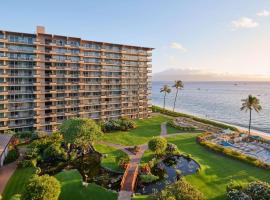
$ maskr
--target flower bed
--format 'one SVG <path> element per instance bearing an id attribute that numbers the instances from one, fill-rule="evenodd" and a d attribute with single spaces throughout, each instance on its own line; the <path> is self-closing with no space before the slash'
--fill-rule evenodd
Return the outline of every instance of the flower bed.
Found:
<path id="1" fill-rule="evenodd" d="M 194 127 L 186 127 L 180 126 L 176 124 L 175 123 L 173 120 L 169 120 L 171 121 L 167 122 L 168 125 L 173 127 L 181 131 L 194 131 L 197 129 Z"/>
<path id="2" fill-rule="evenodd" d="M 236 151 L 232 149 L 226 148 L 225 148 L 222 146 L 208 141 L 208 139 L 211 135 L 211 133 L 203 133 L 197 137 L 197 142 L 202 145 L 211 150 L 236 159 L 243 161 L 258 167 L 265 169 L 270 170 L 270 164 L 265 163 L 260 160 L 259 160 L 254 157 L 252 157 Z"/>

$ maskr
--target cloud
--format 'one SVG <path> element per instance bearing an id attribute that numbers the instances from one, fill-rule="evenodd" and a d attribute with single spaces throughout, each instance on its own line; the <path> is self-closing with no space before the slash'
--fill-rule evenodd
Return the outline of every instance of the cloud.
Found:
<path id="1" fill-rule="evenodd" d="M 179 51 L 187 52 L 187 49 L 183 47 L 183 45 L 179 43 L 175 42 L 172 42 L 170 45 L 171 48 L 181 50 Z"/>
<path id="2" fill-rule="evenodd" d="M 267 17 L 270 16 L 270 11 L 264 10 L 262 11 L 258 13 L 257 12 L 257 16 L 263 17 Z"/>
<path id="3" fill-rule="evenodd" d="M 259 24 L 257 22 L 250 18 L 244 17 L 241 18 L 237 20 L 233 21 L 232 20 L 232 25 L 234 29 L 238 29 L 245 28 L 245 29 L 250 28 L 254 28 L 258 26 Z"/>

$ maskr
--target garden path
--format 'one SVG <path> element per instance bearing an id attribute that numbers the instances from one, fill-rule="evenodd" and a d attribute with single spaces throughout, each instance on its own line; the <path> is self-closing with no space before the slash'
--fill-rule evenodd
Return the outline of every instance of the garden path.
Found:
<path id="1" fill-rule="evenodd" d="M 139 164 L 142 157 L 144 153 L 148 148 L 148 144 L 144 144 L 139 146 L 140 148 L 139 152 L 135 154 L 132 153 L 125 148 L 131 147 L 129 146 L 123 146 L 118 144 L 114 144 L 106 142 L 99 142 L 105 144 L 121 150 L 125 152 L 129 155 L 130 159 L 130 163 L 127 168 L 125 172 L 126 176 L 124 176 L 124 180 L 122 180 L 122 186 L 118 196 L 118 200 L 130 200 L 134 189 L 136 179 L 137 179 Z M 165 122 L 161 124 L 161 131 L 160 135 L 163 136 L 167 135 L 167 133 L 166 122 Z"/>
<path id="2" fill-rule="evenodd" d="M 15 161 L 0 168 L 0 194 L 2 194 L 3 193 L 7 183 L 8 183 L 8 182 L 10 178 L 13 174 L 15 171 L 16 170 L 18 161 L 20 161 L 22 158 L 26 150 L 27 149 L 20 147 L 22 148 L 19 148 L 20 155 L 18 159 Z"/>
<path id="3" fill-rule="evenodd" d="M 126 175 L 122 181 L 122 186 L 118 196 L 118 200 L 130 200 L 132 195 L 135 184 L 134 184 L 137 178 L 140 161 L 144 153 L 148 148 L 148 144 L 145 144 L 139 145 L 140 149 L 138 153 L 134 154 L 126 149 L 134 146 L 124 146 L 119 144 L 109 143 L 111 142 L 100 141 L 99 144 L 102 144 L 110 146 L 123 151 L 123 152 L 127 153 L 130 158 L 130 163 L 127 168 L 125 172 Z M 165 122 L 161 123 L 161 129 L 160 136 L 164 137 L 168 137 L 177 135 L 182 133 L 169 134 L 168 136 L 167 131 L 167 124 L 168 123 Z"/>

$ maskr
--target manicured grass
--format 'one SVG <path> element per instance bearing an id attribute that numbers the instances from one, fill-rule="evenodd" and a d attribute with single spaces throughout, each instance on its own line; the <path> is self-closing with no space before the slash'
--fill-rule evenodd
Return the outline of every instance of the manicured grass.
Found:
<path id="1" fill-rule="evenodd" d="M 5 200 L 9 200 L 13 195 L 22 193 L 23 190 L 25 185 L 31 177 L 35 172 L 35 169 L 33 168 L 18 168 L 14 173 L 7 184 L 3 193 L 3 199 Z"/>
<path id="2" fill-rule="evenodd" d="M 107 141 L 112 143 L 126 145 L 139 145 L 148 142 L 152 137 L 161 135 L 160 134 L 161 129 L 160 127 L 162 122 L 165 122 L 169 120 L 169 118 L 165 116 L 161 115 L 155 115 L 150 118 L 140 120 L 136 120 L 137 128 L 134 129 L 129 131 L 117 131 L 110 133 L 105 133 L 101 140 Z M 168 132 L 172 133 L 177 133 L 177 129 L 172 128 L 168 128 Z"/>
<path id="3" fill-rule="evenodd" d="M 150 200 L 151 198 L 147 195 L 136 195 L 132 197 L 132 200 Z"/>
<path id="4" fill-rule="evenodd" d="M 81 200 L 112 200 L 117 199 L 117 193 L 110 191 L 107 190 L 95 184 L 91 183 L 86 187 L 82 186 L 82 178 L 80 174 L 77 170 L 71 170 L 67 171 L 63 171 L 56 175 L 56 178 L 60 181 L 61 185 L 61 191 L 60 195 L 59 200 L 72 200 L 76 199 Z"/>
<path id="5" fill-rule="evenodd" d="M 95 144 L 94 146 L 97 151 L 103 154 L 107 154 L 107 157 L 103 157 L 101 163 L 101 165 L 107 168 L 111 169 L 115 171 L 123 172 L 123 169 L 119 167 L 115 160 L 116 157 L 121 155 L 125 155 L 127 154 L 122 151 L 106 145 L 100 144 Z"/>
<path id="6" fill-rule="evenodd" d="M 195 139 L 196 139 L 197 134 L 184 134 L 174 137 L 168 138 L 168 141 L 174 143 L 178 146 L 179 150 L 185 153 L 190 154 L 196 161 L 200 163 L 201 169 L 198 174 L 191 175 L 186 177 L 189 182 L 193 185 L 197 187 L 200 191 L 204 193 L 206 199 L 226 199 L 226 185 L 232 180 L 236 180 L 246 182 L 258 179 L 269 182 L 270 178 L 269 171 L 264 170 L 256 167 L 234 159 L 227 157 L 221 155 L 208 150 L 196 143 Z"/>

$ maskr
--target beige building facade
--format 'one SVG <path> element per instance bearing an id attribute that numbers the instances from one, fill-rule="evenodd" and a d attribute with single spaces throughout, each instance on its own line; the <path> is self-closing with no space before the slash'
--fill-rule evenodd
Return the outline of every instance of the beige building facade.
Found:
<path id="1" fill-rule="evenodd" d="M 56 130 L 59 125 L 65 120 L 74 117 L 81 117 L 92 118 L 98 120 L 104 120 L 121 117 L 136 118 L 145 118 L 150 115 L 151 71 L 151 62 L 152 48 L 134 46 L 84 40 L 80 38 L 49 34 L 45 32 L 45 27 L 38 27 L 35 34 L 22 33 L 0 30 L 0 132 L 15 131 L 31 131 L 35 130 L 50 131 Z"/>

